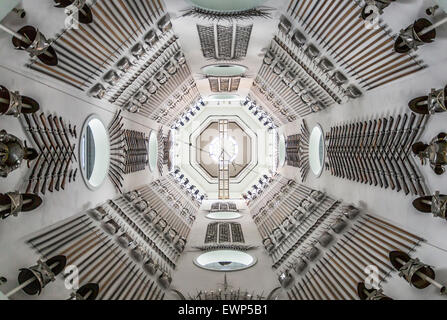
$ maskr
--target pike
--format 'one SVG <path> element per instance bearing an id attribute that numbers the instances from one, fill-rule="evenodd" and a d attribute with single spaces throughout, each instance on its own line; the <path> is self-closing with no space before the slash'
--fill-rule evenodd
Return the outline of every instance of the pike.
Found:
<path id="1" fill-rule="evenodd" d="M 317 0 L 315 4 L 312 8 L 307 16 L 302 23 L 304 24 L 302 25 L 306 25 L 307 21 L 310 17 L 316 10 L 316 9 L 320 3 L 323 3 L 324 1 Z M 317 15 L 318 14 L 315 14 L 307 26 L 309 26 L 313 21 Z M 307 32 L 307 28 L 306 26 L 306 30 Z"/>
<path id="2" fill-rule="evenodd" d="M 29 245 L 30 244 L 39 251 L 47 249 L 56 244 L 61 240 L 59 239 L 47 245 L 43 248 L 38 248 L 43 244 L 45 244 L 55 239 L 60 236 L 72 231 L 76 227 L 80 226 L 81 227 L 64 237 L 63 240 L 79 231 L 81 231 L 88 227 L 92 223 L 87 221 L 88 219 L 83 220 L 84 216 L 82 216 L 57 228 L 32 239 L 28 240 Z M 73 222 L 77 222 L 76 224 L 65 230 L 63 230 L 48 238 L 37 243 L 32 243 L 36 240 L 39 239 L 72 223 Z M 78 222 L 79 218 L 82 220 Z"/>
<path id="3" fill-rule="evenodd" d="M 320 10 L 322 13 L 314 24 L 310 27 L 311 25 L 313 23 L 309 23 L 309 24 L 305 29 L 305 30 L 307 33 L 309 26 L 310 28 L 309 32 L 309 33 L 313 31 L 313 30 L 319 23 L 326 13 L 330 11 L 331 7 L 337 2 L 335 0 L 331 0 L 329 3 L 329 6 L 324 11 L 323 9 L 327 1 L 321 1 L 323 4 Z M 313 19 L 312 19 L 313 21 L 318 14 L 318 13 L 317 13 Z"/>
<path id="4" fill-rule="evenodd" d="M 396 239 L 395 239 L 384 233 L 362 221 L 358 221 L 361 225 L 366 227 L 372 230 L 373 231 L 377 234 L 389 240 L 394 242 L 410 251 L 414 250 L 413 249 L 413 247 L 406 244 Z M 390 233 L 392 234 L 391 231 Z"/>
<path id="5" fill-rule="evenodd" d="M 54 242 L 49 244 L 42 248 L 38 248 L 41 253 L 57 244 L 57 246 L 53 248 L 53 249 L 42 255 L 45 257 L 51 254 L 72 241 L 82 236 L 87 233 L 92 233 L 92 230 L 96 229 L 98 229 L 94 226 L 88 228 L 91 222 L 72 232 L 70 233 L 66 236 L 65 237 Z"/>
<path id="6" fill-rule="evenodd" d="M 75 50 L 81 56 L 86 58 L 99 68 L 105 63 L 105 59 L 96 56 L 91 50 L 87 48 L 87 51 L 85 45 L 83 50 L 80 49 L 79 46 L 83 46 L 80 42 L 80 41 L 76 39 L 69 35 L 68 36 L 76 43 L 73 43 L 64 37 L 60 37 L 59 40 L 60 41 L 69 46 L 70 48 Z M 88 52 L 83 51 L 85 50 Z M 94 56 L 95 58 L 91 57 Z M 57 45 L 60 46 L 60 44 Z M 110 66 L 110 64 L 107 65 Z"/>
<path id="7" fill-rule="evenodd" d="M 83 57 L 72 51 L 72 50 L 65 46 L 60 43 L 55 43 L 57 46 L 58 51 L 58 55 L 59 55 L 70 61 L 74 63 L 77 63 L 79 67 L 81 67 L 88 73 L 94 74 L 94 75 L 98 77 L 102 75 L 102 71 L 101 69 L 90 62 Z"/>
<path id="8" fill-rule="evenodd" d="M 337 300 L 343 300 L 343 297 L 335 285 L 331 282 L 327 276 L 323 271 L 318 264 L 315 267 L 319 270 L 318 274 L 314 269 L 315 276 L 316 274 L 322 281 L 333 297 Z M 319 276 L 321 275 L 322 277 Z"/>
<path id="9" fill-rule="evenodd" d="M 386 275 L 387 277 L 388 272 L 379 265 L 377 265 L 377 262 L 383 265 L 390 270 L 391 270 L 390 266 L 386 264 L 374 255 L 367 251 L 363 253 L 349 243 L 344 239 L 340 239 L 346 247 L 343 247 L 344 250 L 352 256 L 363 265 L 363 268 L 367 267 L 369 265 L 373 265 L 377 267 L 378 269 L 382 274 L 383 275 L 379 275 L 382 281 L 385 280 Z M 369 257 L 370 257 L 375 260 L 376 260 L 376 262 L 372 261 Z M 336 249 L 341 253 L 340 249 Z M 368 256 L 364 255 L 368 253 Z M 354 242 L 351 243 L 355 244 Z M 364 272 L 364 269 L 363 270 L 362 272 Z M 365 249 L 360 249 L 363 250 Z"/>
<path id="10" fill-rule="evenodd" d="M 359 27 L 349 35 L 351 36 L 345 38 L 345 40 L 341 41 L 346 35 L 345 33 L 339 32 L 341 31 L 348 25 L 346 24 L 344 25 L 342 30 L 341 28 L 338 33 L 340 34 L 338 38 L 327 48 L 327 52 L 332 50 L 332 54 L 335 58 L 339 55 L 335 55 L 336 52 L 342 47 L 350 40 L 351 40 L 350 44 L 343 50 L 347 50 L 350 46 L 351 44 L 355 44 L 358 41 L 366 34 L 370 31 L 369 30 L 363 31 L 365 32 L 361 34 L 356 38 L 353 37 L 357 35 L 361 32 L 360 31 L 364 30 L 364 25 L 363 25 L 361 20 L 357 18 L 357 21 L 349 28 L 352 29 L 357 26 Z M 333 47 L 337 44 L 339 44 L 337 48 L 333 50 Z M 331 40 L 336 36 L 336 33 Z M 327 46 L 330 43 L 328 42 Z"/>
<path id="11" fill-rule="evenodd" d="M 352 237 L 353 238 L 354 238 L 373 252 L 374 252 L 381 257 L 385 258 L 386 260 L 386 255 L 382 252 L 380 251 L 376 248 L 371 245 L 367 242 L 363 240 L 355 234 L 352 234 L 354 233 L 348 231 L 348 233 L 352 238 L 348 238 L 344 235 L 346 238 L 357 246 L 359 245 L 353 241 Z M 365 252 L 367 253 L 375 258 L 378 262 L 387 267 L 390 268 L 390 266 L 386 263 L 381 260 L 376 256 L 371 254 L 371 252 L 367 251 Z M 372 241 L 366 237 L 366 236 L 364 237 L 370 241 Z"/>
<path id="12" fill-rule="evenodd" d="M 37 66 L 47 70 L 51 73 L 55 74 L 56 76 L 60 78 L 61 77 L 67 79 L 69 83 L 73 84 L 74 83 L 81 86 L 84 86 L 84 83 L 78 80 L 74 79 L 74 78 L 56 70 L 53 68 L 41 63 L 37 61 L 35 61 L 34 64 L 37 65 Z"/>
<path id="13" fill-rule="evenodd" d="M 382 35 L 379 39 L 374 42 L 375 43 L 376 43 L 381 39 L 385 38 L 385 40 L 379 43 L 374 47 L 352 62 L 350 61 L 356 57 L 354 56 L 352 57 L 341 64 L 341 66 L 345 66 L 347 63 L 351 63 L 345 68 L 349 69 L 353 69 L 353 65 L 354 66 L 366 58 L 368 58 L 359 65 L 361 65 L 379 56 L 384 53 L 388 52 L 392 49 L 393 45 L 392 44 L 388 46 L 384 47 L 386 45 L 393 41 L 392 40 L 384 35 Z M 336 62 L 340 62 L 342 60 L 340 60 Z"/>
<path id="14" fill-rule="evenodd" d="M 350 3 L 348 0 L 344 5 L 339 11 L 336 10 L 340 8 L 340 5 L 345 1 L 338 1 L 338 3 L 335 7 L 333 11 L 331 11 L 326 19 L 326 21 L 329 21 L 321 32 L 322 33 L 318 34 L 317 41 L 319 41 L 325 33 L 328 28 L 332 25 L 337 17 L 338 15 L 339 17 L 340 13 L 344 11 Z M 336 12 L 337 11 L 337 13 L 332 19 L 332 17 Z M 324 23 L 322 23 L 322 25 L 320 27 L 324 25 Z M 315 37 L 315 35 L 318 31 L 314 34 Z"/>
<path id="15" fill-rule="evenodd" d="M 98 65 L 102 65 L 105 64 L 109 66 L 110 66 L 110 63 L 106 62 L 109 58 L 106 53 L 102 51 L 97 49 L 93 46 L 92 47 L 97 51 L 95 52 L 91 49 L 85 45 L 79 40 L 71 34 L 67 32 L 63 35 L 66 36 L 92 56 L 99 61 Z M 63 42 L 64 42 L 74 48 L 74 47 L 71 42 L 64 38 L 61 38 Z M 83 54 L 83 55 L 88 57 L 91 61 L 96 61 L 90 57 L 90 56 Z M 83 53 L 78 47 L 77 51 L 82 54 Z M 76 33 L 77 35 L 81 35 L 81 33 Z M 99 56 L 100 53 L 103 57 Z"/>
<path id="16" fill-rule="evenodd" d="M 44 237 L 53 233 L 67 226 L 84 218 L 86 218 L 86 217 L 85 213 L 63 224 L 48 231 L 38 235 L 32 238 L 27 240 L 26 243 L 31 244 L 32 246 L 36 246 L 31 242 L 33 242 Z M 70 226 L 70 228 L 66 230 L 59 234 L 60 235 L 69 230 L 75 226 Z M 83 223 L 89 219 L 85 219 L 79 223 Z M 44 243 L 48 240 L 44 240 L 40 244 Z M 56 238 L 57 236 L 52 235 Z"/>
<path id="17" fill-rule="evenodd" d="M 371 223 L 387 231 L 413 244 L 414 245 L 419 245 L 419 241 L 420 242 L 426 241 L 424 239 L 417 236 L 411 233 L 387 222 L 381 219 L 371 215 L 367 214 L 366 216 L 372 219 L 367 219 L 367 222 Z M 392 228 L 411 237 L 417 240 L 417 241 L 412 240 L 408 238 L 398 234 L 398 233 L 389 229 Z M 379 222 L 389 227 L 390 228 L 385 228 L 385 227 L 377 223 Z M 376 222 L 372 221 L 376 219 Z"/>
<path id="18" fill-rule="evenodd" d="M 116 52 L 114 52 L 106 47 L 102 42 L 98 41 L 96 37 L 95 37 L 87 30 L 81 25 L 79 25 L 79 29 L 83 32 L 79 32 L 78 30 L 74 29 L 73 30 L 74 33 L 81 38 L 96 50 L 97 50 L 99 53 L 101 49 L 105 51 L 108 55 L 117 59 Z M 105 43 L 107 42 L 102 39 L 101 40 Z"/>
<path id="19" fill-rule="evenodd" d="M 125 42 L 125 40 L 122 40 L 114 30 L 110 26 L 104 19 L 101 15 L 97 14 L 96 9 L 91 8 L 92 12 L 98 19 L 109 31 L 121 44 Z M 99 3 L 98 2 L 95 8 L 98 8 L 105 17 L 105 18 L 109 20 L 116 29 L 123 35 L 122 31 L 120 30 L 116 24 L 105 11 Z M 126 38 L 125 36 L 124 34 L 124 38 Z"/>
<path id="20" fill-rule="evenodd" d="M 304 9 L 301 17 L 297 19 L 300 21 L 303 19 L 306 13 L 309 8 L 312 1 L 310 0 L 308 0 L 307 3 L 306 7 Z"/>
<path id="21" fill-rule="evenodd" d="M 326 48 L 331 42 L 336 35 L 336 33 L 332 38 L 328 39 L 329 37 L 335 30 L 340 24 L 341 26 L 338 32 L 339 33 L 341 33 L 346 26 L 354 20 L 361 13 L 361 9 L 360 9 L 349 19 L 342 25 L 342 22 L 345 21 L 348 16 L 357 8 L 357 4 L 354 4 L 342 15 L 338 21 L 334 23 L 332 27 L 326 35 L 325 35 L 326 43 L 323 47 Z M 347 3 L 344 8 L 340 11 L 340 13 L 346 9 L 348 5 L 348 3 Z M 357 19 L 357 23 L 358 22 L 362 21 L 359 19 Z M 323 39 L 320 43 L 320 45 L 323 41 Z"/>
<path id="22" fill-rule="evenodd" d="M 335 49 L 334 50 L 332 54 L 334 54 L 334 58 L 338 58 L 339 56 L 343 54 L 337 61 L 338 64 L 358 48 L 354 45 L 361 41 L 363 41 L 363 43 L 366 43 L 381 32 L 381 31 L 380 27 L 379 29 L 375 31 L 370 34 L 370 30 L 367 30 L 354 39 L 344 48 L 340 52 L 336 53 L 345 43 L 344 41 L 341 46 L 340 46 Z M 394 54 L 393 52 L 390 54 Z"/>
<path id="23" fill-rule="evenodd" d="M 308 279 L 307 273 L 302 281 L 303 283 L 306 287 L 309 292 L 312 293 L 312 291 L 313 290 L 316 295 L 317 299 L 319 300 L 323 300 L 323 299 L 319 293 L 313 285 L 309 278 Z M 309 283 L 309 286 L 306 284 Z M 312 288 L 312 290 L 310 289 Z"/>
<path id="24" fill-rule="evenodd" d="M 124 10 L 131 20 L 136 28 L 137 28 L 138 31 L 140 31 L 141 27 L 139 27 L 135 20 L 133 16 L 129 11 L 127 7 L 125 5 L 123 1 L 124 0 L 118 0 L 120 4 L 120 5 Z M 151 19 L 151 24 L 153 23 Z"/>
<path id="25" fill-rule="evenodd" d="M 129 262 L 126 266 L 126 264 L 129 260 L 128 256 L 125 261 L 121 262 L 121 265 L 116 269 L 110 275 L 100 289 L 100 295 L 99 299 L 103 299 L 107 294 L 111 288 L 119 278 L 123 269 L 128 268 L 132 262 Z M 104 291 L 102 290 L 104 287 Z M 119 273 L 118 274 L 118 275 L 115 274 Z"/>
<path id="26" fill-rule="evenodd" d="M 353 292 L 357 292 L 356 291 L 351 283 L 335 268 L 333 267 L 332 263 L 325 258 L 321 258 L 325 261 L 325 263 L 321 263 L 323 267 L 327 270 L 330 275 L 335 281 L 342 290 L 351 300 L 355 300 L 354 296 L 348 291 L 345 287 L 337 278 L 334 273 L 339 276 L 347 285 Z M 332 273 L 331 269 L 335 272 L 333 273 Z M 331 268 L 329 268 L 330 265 Z"/>
<path id="27" fill-rule="evenodd" d="M 127 25 L 131 27 L 130 28 L 131 32 L 130 33 L 121 21 L 121 19 L 118 19 L 118 18 L 108 5 L 107 1 L 103 2 L 103 3 L 105 7 L 108 11 L 112 17 L 112 23 L 115 27 L 123 36 L 126 40 L 126 41 L 129 40 L 129 35 L 133 41 L 137 41 L 134 35 L 133 34 L 134 31 L 128 22 L 125 18 L 117 8 L 113 1 L 111 3 L 117 11 L 118 12 L 119 12 L 122 19 L 123 20 L 126 21 Z M 119 29 L 118 27 L 115 23 L 114 21 L 118 21 Z"/>

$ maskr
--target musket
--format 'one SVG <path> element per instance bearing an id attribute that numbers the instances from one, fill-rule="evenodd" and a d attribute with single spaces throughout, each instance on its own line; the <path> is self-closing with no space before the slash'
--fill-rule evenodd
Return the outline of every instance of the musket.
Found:
<path id="1" fill-rule="evenodd" d="M 362 129 L 362 124 L 361 122 L 357 122 L 355 126 L 356 126 L 356 129 L 354 137 L 354 142 L 353 147 L 354 145 L 353 155 L 361 174 L 360 175 L 361 179 L 360 183 L 366 183 L 368 178 L 367 177 L 366 169 L 365 168 L 360 156 L 360 147 L 359 149 L 361 139 Z"/>
<path id="2" fill-rule="evenodd" d="M 357 165 L 356 159 L 353 155 L 353 145 L 355 141 L 355 133 L 356 127 L 354 123 L 352 123 L 348 125 L 349 129 L 349 138 L 348 143 L 346 147 L 346 153 L 348 157 L 350 164 L 353 169 L 353 174 L 352 176 L 355 181 L 359 182 L 361 178 L 360 169 Z"/>
<path id="3" fill-rule="evenodd" d="M 373 165 L 376 170 L 379 183 L 381 188 L 385 187 L 387 189 L 388 185 L 384 175 L 384 170 L 380 162 L 378 164 L 376 161 L 375 155 L 375 151 L 377 147 L 379 138 L 380 138 L 381 134 L 382 123 L 382 119 L 379 118 L 379 120 L 374 120 L 375 125 L 377 122 L 377 126 L 375 126 L 375 135 L 369 153 L 371 156 L 371 161 Z"/>
<path id="4" fill-rule="evenodd" d="M 395 164 L 395 168 L 397 168 L 398 176 L 401 178 L 402 186 L 406 195 L 408 195 L 409 191 L 410 191 L 407 184 L 406 183 L 402 170 L 399 164 L 399 160 L 396 156 L 395 151 L 399 146 L 405 129 L 408 118 L 408 114 L 405 114 L 403 118 L 401 126 L 399 130 L 398 131 L 398 135 L 395 141 L 393 141 L 393 145 L 390 147 L 392 148 L 391 152 L 392 152 L 390 156 Z"/>
<path id="5" fill-rule="evenodd" d="M 39 141 L 36 135 L 35 136 L 35 131 L 33 127 L 32 126 L 27 114 L 23 114 L 23 118 L 24 118 L 28 126 L 28 131 L 31 134 L 32 138 L 39 150 L 41 155 L 42 155 L 47 163 L 49 162 L 47 157 L 44 151 L 44 149 L 39 142 Z"/>
<path id="6" fill-rule="evenodd" d="M 42 153 L 40 153 L 35 163 L 31 172 L 31 174 L 29 178 L 28 185 L 27 185 L 25 193 L 30 193 L 32 184 L 33 181 L 36 173 L 37 167 L 38 167 L 40 162 L 42 158 Z"/>
<path id="7" fill-rule="evenodd" d="M 390 136 L 394 120 L 391 116 L 389 122 L 387 118 L 383 118 L 383 123 L 381 136 L 377 149 L 375 153 L 375 157 L 384 171 L 384 178 L 385 188 L 388 188 L 391 184 L 391 189 L 393 190 L 395 189 L 395 185 L 391 175 L 391 172 L 388 166 L 387 162 L 383 153 L 385 152 L 385 148 L 387 145 L 388 140 Z"/>
<path id="8" fill-rule="evenodd" d="M 71 150 L 70 158 L 70 160 L 72 156 L 77 162 L 77 159 L 75 153 L 74 148 L 70 143 L 66 128 L 63 121 L 62 117 L 59 117 L 61 127 L 59 126 L 59 122 L 58 122 L 56 117 L 54 117 L 54 123 L 55 123 L 58 130 L 58 134 L 61 135 L 61 128 L 62 128 L 63 137 L 65 137 L 66 143 L 65 145 L 67 150 L 70 152 Z M 63 141 L 62 137 L 61 140 Z"/>
<path id="9" fill-rule="evenodd" d="M 65 190 L 66 179 L 67 179 L 68 174 L 68 170 L 70 163 L 70 159 L 67 159 L 64 170 L 63 178 L 60 186 L 63 189 L 61 190 Z M 62 166 L 61 167 L 62 169 Z"/>
<path id="10" fill-rule="evenodd" d="M 370 168 L 367 162 L 367 160 L 365 160 L 365 154 L 366 144 L 368 137 L 369 132 L 368 127 L 368 122 L 364 120 L 362 127 L 361 135 L 360 137 L 359 152 L 359 156 L 363 164 L 367 178 L 367 183 L 368 181 L 371 185 L 372 183 L 372 177 Z"/>
<path id="11" fill-rule="evenodd" d="M 51 165 L 56 165 L 57 162 L 53 162 L 49 163 L 46 170 L 43 178 L 44 178 L 40 192 L 43 194 L 45 194 L 46 190 L 46 188 L 49 176 L 50 176 L 50 173 Z M 52 192 L 52 190 L 50 190 L 48 191 Z"/>
<path id="12" fill-rule="evenodd" d="M 40 193 L 39 192 L 40 186 L 40 181 L 42 177 L 44 168 L 46 163 L 48 167 L 51 164 L 48 162 L 42 162 L 41 165 L 40 169 L 37 175 L 35 187 L 34 185 L 33 193 L 36 194 Z"/>
<path id="13" fill-rule="evenodd" d="M 413 131 L 413 126 L 416 116 L 413 112 L 410 117 L 410 120 L 406 130 L 405 131 L 405 138 L 401 143 L 401 145 L 396 146 L 395 155 L 397 157 L 397 161 L 400 161 L 410 184 L 411 190 L 413 194 L 417 194 L 417 190 L 416 187 L 413 182 L 413 178 L 406 165 L 407 163 L 406 159 L 402 157 L 402 150 L 406 150 L 407 144 L 411 137 L 411 135 Z"/>
<path id="14" fill-rule="evenodd" d="M 394 166 L 393 164 L 394 162 L 392 156 L 391 158 L 392 147 L 394 143 L 395 138 L 397 134 L 399 126 L 401 119 L 401 115 L 398 115 L 396 122 L 394 125 L 393 129 L 390 131 L 390 135 L 389 139 L 383 149 L 382 155 L 389 164 L 389 166 L 392 172 L 392 174 L 395 180 L 396 190 L 399 191 L 402 189 Z"/>

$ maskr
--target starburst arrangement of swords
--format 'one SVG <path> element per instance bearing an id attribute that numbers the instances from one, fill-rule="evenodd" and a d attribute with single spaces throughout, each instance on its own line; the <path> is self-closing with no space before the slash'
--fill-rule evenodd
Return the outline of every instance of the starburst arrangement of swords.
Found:
<path id="1" fill-rule="evenodd" d="M 24 113 L 21 118 L 21 123 L 24 129 L 29 135 L 39 151 L 39 155 L 32 168 L 27 184 L 25 193 L 41 194 L 45 195 L 46 191 L 52 192 L 64 190 L 68 184 L 76 181 L 78 169 L 71 167 L 77 162 L 76 153 L 76 144 L 71 141 L 77 138 L 77 131 L 76 126 L 66 122 L 63 118 L 52 114 L 47 115 L 47 118 L 43 112 L 38 117 L 35 112 L 30 116 Z"/>
<path id="2" fill-rule="evenodd" d="M 406 194 L 418 195 L 422 196 L 426 194 L 426 187 L 418 167 L 414 163 L 411 153 L 412 145 L 425 128 L 426 116 L 411 113 L 411 115 L 405 114 L 349 123 L 337 126 L 332 126 L 326 137 L 328 144 L 327 151 L 330 171 L 332 175 L 345 179 L 376 186 L 397 191 L 402 191 Z"/>
<path id="3" fill-rule="evenodd" d="M 309 172 L 309 143 L 310 133 L 304 118 L 300 126 L 301 133 L 294 135 L 288 136 L 286 142 L 286 161 L 289 166 L 298 167 L 300 171 L 301 183 L 305 181 Z"/>
<path id="4" fill-rule="evenodd" d="M 79 215 L 40 231 L 26 241 L 31 246 L 45 259 L 53 256 L 67 264 L 76 266 L 79 278 L 79 289 L 73 292 L 69 299 L 84 300 L 105 300 L 124 299 L 147 300 L 163 300 L 165 285 L 169 283 L 170 275 L 166 272 L 160 270 L 160 274 L 150 273 L 154 261 L 148 250 L 139 239 L 131 239 L 123 224 L 106 209 L 100 206 L 86 214 Z M 71 271 L 62 266 L 60 270 L 63 278 L 71 276 Z M 49 283 L 49 278 L 48 281 L 38 282 L 39 292 Z M 36 271 L 30 279 L 34 279 L 40 275 Z M 154 280 L 153 276 L 158 276 Z"/>

